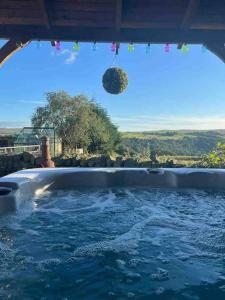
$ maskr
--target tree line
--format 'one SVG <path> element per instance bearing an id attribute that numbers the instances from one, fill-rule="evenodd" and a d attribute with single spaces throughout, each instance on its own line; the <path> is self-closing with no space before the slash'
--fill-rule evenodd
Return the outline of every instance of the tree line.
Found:
<path id="1" fill-rule="evenodd" d="M 72 151 L 78 147 L 82 147 L 86 151 L 92 153 L 108 153 L 114 151 L 121 140 L 120 134 L 117 127 L 112 122 L 105 109 L 104 109 L 92 99 L 90 100 L 84 95 L 71 96 L 64 91 L 60 91 L 56 92 L 51 92 L 46 94 L 47 104 L 43 107 L 38 107 L 32 117 L 32 127 L 54 127 L 57 135 L 61 140 L 64 150 L 68 151 Z"/>
<path id="2" fill-rule="evenodd" d="M 159 132 L 163 136 L 162 140 L 151 132 L 152 138 L 123 137 L 116 126 L 112 122 L 106 110 L 102 107 L 93 99 L 89 99 L 84 95 L 71 96 L 64 91 L 51 92 L 46 94 L 46 98 L 47 102 L 45 106 L 37 108 L 32 117 L 32 125 L 35 127 L 54 127 L 58 136 L 62 143 L 65 151 L 71 152 L 79 146 L 89 153 L 98 153 L 102 154 L 115 152 L 123 156 L 141 158 L 150 157 L 151 152 L 155 152 L 159 155 L 200 156 L 210 152 L 215 147 L 218 142 L 225 142 L 225 137 L 222 141 L 217 132 L 200 132 L 192 136 L 189 132 L 187 137 L 185 135 L 180 139 L 176 139 L 176 131 Z M 174 140 L 170 138 L 174 136 Z"/>

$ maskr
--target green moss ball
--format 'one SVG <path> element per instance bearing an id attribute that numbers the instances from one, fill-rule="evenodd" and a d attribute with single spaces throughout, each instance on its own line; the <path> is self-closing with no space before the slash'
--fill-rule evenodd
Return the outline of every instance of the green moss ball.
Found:
<path id="1" fill-rule="evenodd" d="M 126 88 L 128 84 L 128 77 L 126 72 L 119 68 L 114 67 L 112 68 L 107 69 L 103 76 L 103 78 L 102 80 L 104 89 L 109 93 L 114 94 L 119 94 L 123 92 Z"/>

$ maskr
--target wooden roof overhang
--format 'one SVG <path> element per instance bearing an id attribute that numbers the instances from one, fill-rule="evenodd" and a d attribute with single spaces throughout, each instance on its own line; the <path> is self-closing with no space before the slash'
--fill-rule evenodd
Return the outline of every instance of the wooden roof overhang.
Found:
<path id="1" fill-rule="evenodd" d="M 16 51 L 20 49 L 33 40 L 62 41 L 80 41 L 113 42 L 153 43 L 177 43 L 179 49 L 183 43 L 194 44 L 204 44 L 209 50 L 213 52 L 225 62 L 225 0 L 0 0 L 0 38 L 9 40 L 0 50 L 0 65 Z"/>

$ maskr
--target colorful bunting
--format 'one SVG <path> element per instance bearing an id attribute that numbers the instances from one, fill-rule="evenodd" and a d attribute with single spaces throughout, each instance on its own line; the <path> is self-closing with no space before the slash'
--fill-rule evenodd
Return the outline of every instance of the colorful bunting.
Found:
<path id="1" fill-rule="evenodd" d="M 39 49 L 40 49 L 42 45 L 40 41 L 37 41 L 36 44 L 36 48 Z"/>
<path id="2" fill-rule="evenodd" d="M 120 54 L 119 53 L 120 43 L 116 43 L 116 55 Z"/>
<path id="3" fill-rule="evenodd" d="M 56 51 L 61 51 L 61 42 L 59 41 L 55 41 L 55 45 Z"/>
<path id="4" fill-rule="evenodd" d="M 78 41 L 77 40 L 74 44 L 73 49 L 73 50 L 77 52 L 81 49 L 80 48 Z"/>
<path id="5" fill-rule="evenodd" d="M 184 43 L 182 46 L 181 51 L 184 53 L 188 53 L 189 52 L 189 48 L 187 44 Z"/>
<path id="6" fill-rule="evenodd" d="M 93 44 L 92 49 L 94 52 L 97 50 L 96 40 Z"/>
<path id="7" fill-rule="evenodd" d="M 112 52 L 116 52 L 117 47 L 115 42 L 113 42 L 111 46 L 111 50 Z"/>
<path id="8" fill-rule="evenodd" d="M 167 43 L 164 48 L 164 52 L 167 53 L 171 52 L 170 51 L 170 45 L 171 44 Z"/>
<path id="9" fill-rule="evenodd" d="M 133 52 L 135 49 L 133 43 L 129 43 L 128 46 L 128 52 Z"/>
<path id="10" fill-rule="evenodd" d="M 149 54 L 151 49 L 150 45 L 151 47 L 150 42 L 148 45 L 147 43 L 146 50 L 146 54 Z"/>
<path id="11" fill-rule="evenodd" d="M 188 44 L 184 43 L 179 43 L 178 47 L 184 54 L 189 52 L 189 48 Z M 113 42 L 112 41 L 111 47 L 111 51 L 117 55 L 118 55 L 119 51 L 119 43 Z M 62 50 L 61 43 L 60 41 L 51 41 L 51 44 L 54 48 L 55 46 L 56 51 L 60 51 Z M 168 43 L 166 43 L 164 47 L 164 51 L 165 53 L 169 53 L 171 49 L 171 45 Z M 135 49 L 135 47 L 133 43 L 132 42 L 128 44 L 128 52 L 133 52 Z M 78 42 L 79 41 L 76 41 L 73 46 L 73 50 L 75 51 L 79 51 L 80 50 L 80 46 Z M 149 54 L 151 51 L 151 44 L 149 43 L 145 46 L 145 50 L 146 54 Z M 97 43 L 98 42 L 94 41 L 92 46 L 92 50 L 95 52 L 97 49 Z M 38 49 L 42 47 L 41 41 L 39 40 L 37 41 L 36 42 L 36 48 Z M 202 44 L 201 49 L 202 53 L 204 53 L 208 50 L 206 46 Z M 16 45 L 19 49 L 19 47 L 23 47 L 23 45 L 21 42 L 17 42 Z M 225 45 L 224 43 L 224 47 L 225 49 Z"/>

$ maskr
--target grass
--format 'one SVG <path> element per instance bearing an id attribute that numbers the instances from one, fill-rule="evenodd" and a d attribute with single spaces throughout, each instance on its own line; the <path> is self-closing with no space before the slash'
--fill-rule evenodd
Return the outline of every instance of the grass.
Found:
<path id="1" fill-rule="evenodd" d="M 122 138 L 132 138 L 145 139 L 149 140 L 149 139 L 170 140 L 181 140 L 188 137 L 190 138 L 209 137 L 216 137 L 224 139 L 225 135 L 225 130 L 220 129 L 222 130 L 163 130 L 155 131 L 135 132 L 122 132 Z"/>
<path id="2" fill-rule="evenodd" d="M 178 156 L 185 156 L 182 160 L 189 161 L 192 159 L 186 159 L 188 155 L 189 157 L 201 156 L 207 154 L 214 149 L 219 142 L 225 143 L 225 130 L 162 130 L 160 131 L 136 132 L 125 132 L 121 133 L 122 137 L 123 144 L 129 149 L 133 151 L 138 153 L 146 151 L 146 149 L 153 148 L 160 156 L 166 155 L 175 156 L 174 160 L 175 159 L 180 161 L 182 159 Z"/>
<path id="3" fill-rule="evenodd" d="M 195 164 L 199 163 L 201 160 L 201 156 L 168 156 L 164 155 L 166 156 L 159 156 L 158 159 L 161 163 L 166 162 L 168 160 L 174 160 L 172 161 L 176 164 L 179 164 L 184 165 L 188 167 L 193 166 Z"/>

